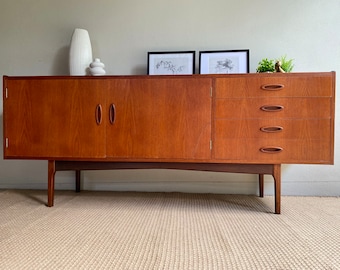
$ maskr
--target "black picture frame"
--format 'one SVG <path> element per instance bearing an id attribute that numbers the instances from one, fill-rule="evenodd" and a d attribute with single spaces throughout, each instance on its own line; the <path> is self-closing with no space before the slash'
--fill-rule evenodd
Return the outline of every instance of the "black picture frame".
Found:
<path id="1" fill-rule="evenodd" d="M 162 52 L 148 52 L 147 71 L 147 75 L 190 75 L 195 73 L 195 51 L 164 51 Z"/>
<path id="2" fill-rule="evenodd" d="M 227 50 L 205 51 L 199 51 L 199 74 L 232 74 L 245 73 L 249 73 L 249 49 L 244 49 L 240 50 Z"/>

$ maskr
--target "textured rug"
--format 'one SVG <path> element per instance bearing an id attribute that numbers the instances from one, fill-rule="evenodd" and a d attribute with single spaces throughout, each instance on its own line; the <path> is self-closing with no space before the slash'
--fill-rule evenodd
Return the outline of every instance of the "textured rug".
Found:
<path id="1" fill-rule="evenodd" d="M 282 197 L 282 215 L 273 215 L 274 197 L 259 198 L 255 196 L 200 194 L 112 192 L 88 192 L 56 191 L 55 206 L 51 208 L 45 206 L 47 198 L 46 191 L 1 190 L 0 195 L 0 269 L 157 269 L 320 269 L 340 269 L 340 198 L 330 197 Z"/>

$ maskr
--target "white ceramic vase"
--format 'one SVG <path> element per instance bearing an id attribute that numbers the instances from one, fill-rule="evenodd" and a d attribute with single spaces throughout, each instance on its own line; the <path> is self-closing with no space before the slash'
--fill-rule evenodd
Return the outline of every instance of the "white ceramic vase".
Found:
<path id="1" fill-rule="evenodd" d="M 70 46 L 69 57 L 69 67 L 70 75 L 76 76 L 79 75 L 89 75 L 89 65 L 92 61 L 92 48 L 89 35 L 87 30 L 83 29 L 76 28 L 73 33 Z"/>

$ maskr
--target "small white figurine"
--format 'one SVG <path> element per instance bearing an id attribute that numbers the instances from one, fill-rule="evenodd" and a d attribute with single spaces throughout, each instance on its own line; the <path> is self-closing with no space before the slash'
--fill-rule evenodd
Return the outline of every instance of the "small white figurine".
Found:
<path id="1" fill-rule="evenodd" d="M 90 71 L 91 75 L 96 76 L 105 75 L 106 73 L 105 69 L 105 65 L 101 62 L 99 58 L 95 58 L 93 62 L 90 65 Z"/>

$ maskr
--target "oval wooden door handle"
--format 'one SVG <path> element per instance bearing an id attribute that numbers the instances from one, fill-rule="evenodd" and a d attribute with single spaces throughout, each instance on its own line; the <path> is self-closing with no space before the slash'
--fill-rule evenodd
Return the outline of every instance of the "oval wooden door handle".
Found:
<path id="1" fill-rule="evenodd" d="M 281 90 L 285 87 L 284 86 L 283 84 L 264 84 L 266 85 L 262 85 L 261 88 L 262 90 L 273 91 Z"/>
<path id="2" fill-rule="evenodd" d="M 271 133 L 275 133 L 283 131 L 283 127 L 279 126 L 264 126 L 266 127 L 262 127 L 259 129 L 263 132 Z"/>
<path id="3" fill-rule="evenodd" d="M 95 117 L 97 125 L 100 125 L 102 121 L 102 107 L 99 103 L 96 107 L 95 113 Z"/>
<path id="4" fill-rule="evenodd" d="M 279 153 L 283 151 L 283 148 L 279 147 L 272 146 L 274 147 L 264 147 L 260 148 L 260 151 L 264 153 L 273 154 Z"/>
<path id="5" fill-rule="evenodd" d="M 267 112 L 275 112 L 282 111 L 284 108 L 284 106 L 280 105 L 265 105 L 259 108 L 262 109 L 260 110 Z"/>
<path id="6" fill-rule="evenodd" d="M 116 109 L 114 104 L 112 103 L 109 108 L 109 120 L 111 125 L 115 123 L 116 115 Z"/>

